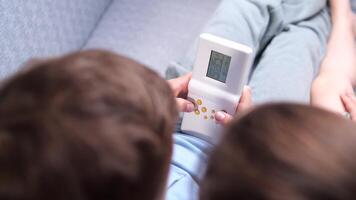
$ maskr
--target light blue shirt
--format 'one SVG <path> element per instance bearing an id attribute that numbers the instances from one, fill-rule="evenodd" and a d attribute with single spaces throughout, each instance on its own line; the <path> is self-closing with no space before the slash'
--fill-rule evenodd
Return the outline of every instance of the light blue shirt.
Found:
<path id="1" fill-rule="evenodd" d="M 174 145 L 173 154 L 169 176 L 167 192 L 166 196 L 166 200 L 194 200 L 198 199 L 199 193 L 199 183 L 204 173 L 206 166 L 209 152 L 212 146 L 210 143 L 200 138 L 189 135 L 182 133 L 175 133 L 174 136 Z"/>

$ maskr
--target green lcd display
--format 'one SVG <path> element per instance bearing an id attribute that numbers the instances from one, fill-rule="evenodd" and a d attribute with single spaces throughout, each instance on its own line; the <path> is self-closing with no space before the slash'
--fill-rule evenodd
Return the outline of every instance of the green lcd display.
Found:
<path id="1" fill-rule="evenodd" d="M 226 81 L 230 65 L 231 61 L 231 57 L 215 51 L 211 51 L 211 54 L 208 69 L 207 73 L 207 77 L 208 77 L 221 82 L 226 83 Z"/>

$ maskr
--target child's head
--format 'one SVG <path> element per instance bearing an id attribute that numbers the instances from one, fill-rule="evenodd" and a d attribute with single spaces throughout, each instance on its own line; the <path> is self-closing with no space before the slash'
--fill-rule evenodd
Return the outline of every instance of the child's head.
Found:
<path id="1" fill-rule="evenodd" d="M 174 98 L 167 83 L 155 73 L 134 61 L 108 52 L 92 50 L 76 53 L 60 58 L 41 61 L 30 64 L 29 68 L 7 81 L 0 90 L 0 199 L 19 200 L 51 199 L 56 200 L 94 200 L 127 199 L 131 200 L 158 199 L 163 195 L 172 149 L 172 134 L 177 114 Z"/>
<path id="2" fill-rule="evenodd" d="M 356 124 L 334 114 L 315 108 L 299 105 L 283 104 L 259 107 L 230 126 L 218 147 L 212 154 L 206 176 L 201 185 L 201 200 L 210 200 L 289 200 L 345 200 L 356 199 L 356 161 L 355 157 L 356 147 Z"/>

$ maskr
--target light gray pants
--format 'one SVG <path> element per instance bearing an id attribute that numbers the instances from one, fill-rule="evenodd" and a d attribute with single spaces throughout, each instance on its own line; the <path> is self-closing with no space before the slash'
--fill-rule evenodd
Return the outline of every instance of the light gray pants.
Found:
<path id="1" fill-rule="evenodd" d="M 282 101 L 286 101 L 308 103 L 310 98 L 310 90 L 312 81 L 318 71 L 320 63 L 323 58 L 331 26 L 330 23 L 330 18 L 326 4 L 326 0 L 223 0 L 212 19 L 203 32 L 211 33 L 215 35 L 253 47 L 255 51 L 255 59 L 254 68 L 249 85 L 252 87 L 254 103 L 258 103 Z M 179 63 L 181 67 L 175 67 L 176 71 L 181 74 L 191 70 L 195 58 L 197 47 L 197 42 Z M 171 71 L 167 71 L 167 75 L 172 75 L 172 67 Z"/>

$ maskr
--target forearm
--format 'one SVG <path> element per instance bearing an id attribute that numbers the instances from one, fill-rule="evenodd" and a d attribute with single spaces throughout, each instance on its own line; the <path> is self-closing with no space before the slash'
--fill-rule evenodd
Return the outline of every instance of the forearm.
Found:
<path id="1" fill-rule="evenodd" d="M 326 56 L 323 61 L 320 68 L 320 73 L 313 83 L 311 95 L 311 101 L 312 105 L 324 108 L 328 110 L 340 113 L 346 112 L 341 98 L 342 95 L 353 93 L 353 86 L 355 86 L 356 80 L 355 73 L 356 71 L 354 35 L 352 25 L 352 13 L 350 7 L 349 0 L 331 0 L 332 22 L 333 28 L 329 40 Z"/>
<path id="2" fill-rule="evenodd" d="M 326 56 L 321 66 L 320 72 L 320 76 L 324 76 L 329 75 L 334 76 L 336 75 L 343 76 L 349 80 L 354 87 L 356 82 L 355 71 L 356 71 L 355 66 L 354 58 L 355 48 L 353 28 L 352 17 L 350 5 L 349 0 L 331 0 L 332 24 L 333 27 L 329 41 Z"/>

